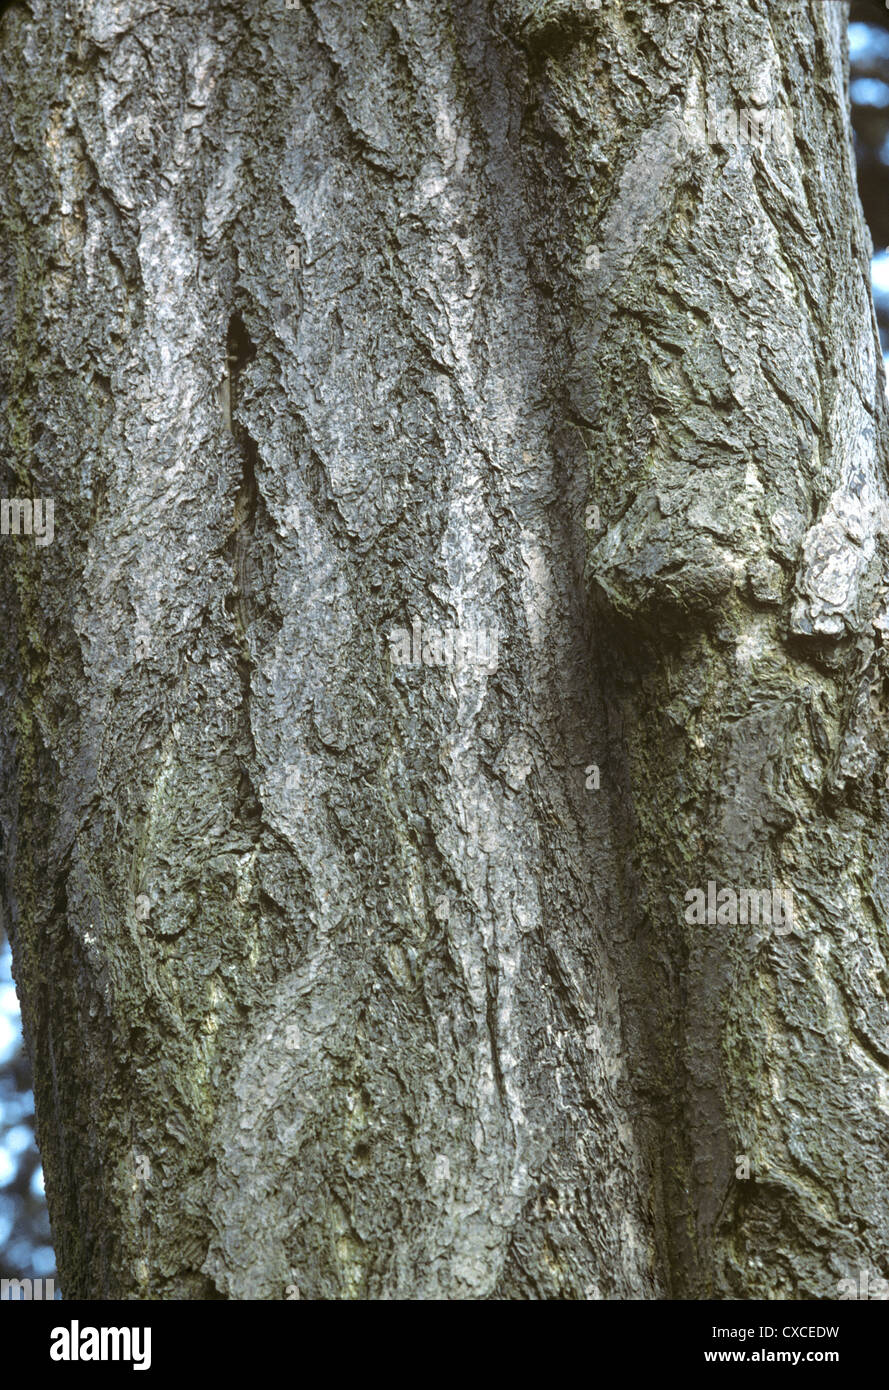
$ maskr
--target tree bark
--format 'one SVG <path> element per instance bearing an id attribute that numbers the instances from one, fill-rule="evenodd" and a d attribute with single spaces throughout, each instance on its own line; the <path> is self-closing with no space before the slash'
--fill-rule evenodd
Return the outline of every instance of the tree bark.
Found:
<path id="1" fill-rule="evenodd" d="M 316 0 L 191 5 L 33 0 L 2 14 L 4 496 L 55 500 L 55 539 L 3 536 L 3 897 L 35 1072 L 38 1128 L 63 1292 L 81 1298 L 835 1298 L 839 1279 L 889 1261 L 889 1021 L 886 919 L 886 407 L 849 134 L 844 6 L 816 1 Z M 782 893 L 782 923 L 691 922 L 689 894 L 709 885 Z M 707 125 L 711 112 L 791 113 L 793 139 L 747 137 Z"/>

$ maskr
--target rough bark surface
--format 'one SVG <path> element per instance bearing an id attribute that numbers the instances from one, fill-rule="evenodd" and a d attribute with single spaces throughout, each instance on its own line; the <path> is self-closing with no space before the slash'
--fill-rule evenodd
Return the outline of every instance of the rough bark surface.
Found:
<path id="1" fill-rule="evenodd" d="M 843 5 L 818 3 L 538 0 L 253 0 L 243 5 L 34 0 L 2 14 L 4 496 L 55 498 L 54 543 L 2 537 L 2 890 L 35 1072 L 39 1133 L 64 1294 L 94 1298 L 477 1298 L 836 1297 L 837 1280 L 864 1268 L 889 1273 L 889 994 L 886 857 L 886 410 L 848 128 Z M 793 930 L 687 923 L 686 891 L 708 883 L 793 892 Z M 425 630 L 499 633 L 497 662 L 399 665 L 388 638 L 417 619 Z M 792 144 L 697 139 L 694 121 L 707 109 L 791 110 Z"/>

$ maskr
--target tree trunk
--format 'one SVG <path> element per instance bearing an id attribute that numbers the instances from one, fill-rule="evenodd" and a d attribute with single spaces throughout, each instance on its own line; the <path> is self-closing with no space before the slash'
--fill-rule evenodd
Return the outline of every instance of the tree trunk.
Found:
<path id="1" fill-rule="evenodd" d="M 3 895 L 36 1080 L 38 1128 L 64 1295 L 87 1298 L 835 1298 L 838 1280 L 889 1260 L 889 1036 L 886 843 L 886 408 L 847 120 L 844 6 L 812 0 L 623 0 L 263 0 L 190 6 L 36 0 L 2 15 L 6 498 L 54 501 L 54 536 L 3 536 Z"/>

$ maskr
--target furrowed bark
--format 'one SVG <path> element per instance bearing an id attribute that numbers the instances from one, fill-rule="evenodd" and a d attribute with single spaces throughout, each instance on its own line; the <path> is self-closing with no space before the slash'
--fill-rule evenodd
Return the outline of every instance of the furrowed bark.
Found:
<path id="1" fill-rule="evenodd" d="M 53 544 L 3 537 L 3 892 L 35 1075 L 39 1134 L 64 1294 L 90 1298 L 482 1298 L 835 1297 L 838 1278 L 887 1263 L 886 917 L 882 890 L 885 407 L 848 132 L 841 6 L 742 4 L 443 2 L 72 6 L 35 2 L 3 13 L 5 495 L 56 499 Z M 709 883 L 792 892 L 792 930 L 687 923 L 686 892 Z M 793 145 L 714 142 L 693 132 L 706 106 L 793 112 Z"/>
<path id="2" fill-rule="evenodd" d="M 637 948 L 651 964 L 638 1002 L 659 1139 L 674 1290 L 682 1296 L 830 1298 L 850 1270 L 886 1267 L 887 1063 L 885 844 L 886 401 L 867 283 L 869 245 L 857 205 L 846 107 L 842 7 L 783 7 L 649 8 L 628 41 L 622 20 L 604 20 L 596 50 L 633 52 L 634 111 L 616 82 L 593 128 L 635 119 L 638 141 L 592 214 L 602 246 L 599 274 L 582 284 L 571 377 L 572 401 L 587 430 L 592 486 L 605 525 L 589 550 L 587 574 L 614 646 L 604 685 L 607 707 L 621 710 L 620 746 L 629 782 L 641 921 Z M 713 111 L 787 113 L 785 125 L 761 141 L 688 138 Z M 731 894 L 775 889 L 791 910 L 771 924 L 732 921 Z M 686 893 L 712 884 L 728 896 L 716 923 L 689 922 Z M 576 86 L 565 102 L 565 122 L 583 106 Z"/>

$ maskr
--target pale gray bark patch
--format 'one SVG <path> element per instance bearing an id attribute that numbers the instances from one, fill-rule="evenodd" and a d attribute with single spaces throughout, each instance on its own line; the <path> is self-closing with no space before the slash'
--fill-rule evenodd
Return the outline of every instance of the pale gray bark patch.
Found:
<path id="1" fill-rule="evenodd" d="M 841 20 L 816 3 L 606 6 L 313 0 L 181 8 L 37 0 L 2 17 L 6 341 L 4 447 L 16 485 L 56 499 L 56 542 L 4 551 L 3 890 L 37 1080 L 38 1119 L 63 1287 L 68 1296 L 307 1298 L 828 1297 L 848 1268 L 886 1263 L 885 905 L 879 875 L 884 767 L 882 629 L 885 409 L 849 145 Z M 793 890 L 799 925 L 785 938 L 685 925 L 684 890 L 709 879 Z M 689 142 L 690 117 L 705 103 L 792 106 L 797 137 L 783 154 Z M 390 636 L 420 630 L 497 633 L 497 663 L 399 665 Z M 751 1181 L 734 1180 L 735 1153 L 751 1155 Z"/>

